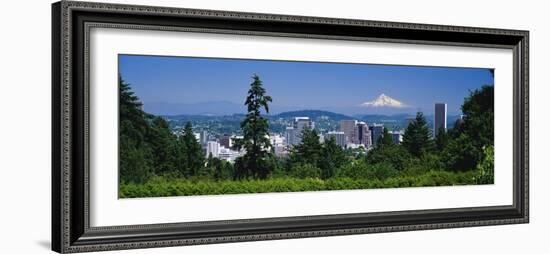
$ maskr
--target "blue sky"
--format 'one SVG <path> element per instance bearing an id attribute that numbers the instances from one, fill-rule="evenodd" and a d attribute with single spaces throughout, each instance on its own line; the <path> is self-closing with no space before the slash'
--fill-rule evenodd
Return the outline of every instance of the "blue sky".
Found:
<path id="1" fill-rule="evenodd" d="M 487 69 L 383 65 L 255 60 L 150 56 L 119 55 L 119 72 L 124 80 L 131 84 L 132 89 L 140 97 L 146 111 L 150 108 L 155 114 L 186 114 L 184 105 L 189 104 L 219 102 L 242 104 L 246 95 L 253 74 L 259 75 L 269 95 L 273 97 L 273 111 L 283 111 L 297 109 L 324 109 L 346 114 L 377 113 L 375 109 L 366 109 L 357 106 L 361 103 L 372 100 L 383 93 L 410 106 L 404 111 L 411 112 L 421 110 L 428 114 L 433 113 L 433 103 L 438 102 L 447 102 L 449 114 L 459 114 L 461 104 L 470 91 L 487 84 L 493 84 L 493 77 Z M 172 106 L 166 107 L 155 107 L 160 104 Z"/>

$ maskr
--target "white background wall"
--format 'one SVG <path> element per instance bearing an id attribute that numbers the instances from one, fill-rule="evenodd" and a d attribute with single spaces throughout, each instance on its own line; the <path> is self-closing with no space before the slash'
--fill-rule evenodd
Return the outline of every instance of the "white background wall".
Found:
<path id="1" fill-rule="evenodd" d="M 543 240 L 548 240 L 548 227 L 550 223 L 550 204 L 546 195 L 550 192 L 547 147 L 550 142 L 547 127 L 550 123 L 546 108 L 550 108 L 550 101 L 544 98 L 550 96 L 550 79 L 545 73 L 550 67 L 550 32 L 544 21 L 548 22 L 548 8 L 543 1 L 495 1 L 464 0 L 458 1 L 424 0 L 396 0 L 390 1 L 340 0 L 336 1 L 304 0 L 251 1 L 241 0 L 199 0 L 185 1 L 119 0 L 114 2 L 175 6 L 211 9 L 349 18 L 503 28 L 531 30 L 531 118 L 531 224 L 362 235 L 225 244 L 128 251 L 120 253 L 288 253 L 302 252 L 331 253 L 337 252 L 434 253 L 506 253 L 510 252 L 545 253 L 550 249 Z M 50 241 L 50 57 L 50 1 L 6 1 L 2 3 L 0 53 L 0 215 L 0 253 L 48 253 Z"/>

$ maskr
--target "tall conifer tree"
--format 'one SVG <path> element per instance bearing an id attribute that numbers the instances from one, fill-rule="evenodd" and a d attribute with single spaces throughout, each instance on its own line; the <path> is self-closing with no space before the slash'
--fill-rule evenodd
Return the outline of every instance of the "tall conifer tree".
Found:
<path id="1" fill-rule="evenodd" d="M 272 98 L 267 95 L 259 76 L 254 75 L 244 104 L 247 106 L 247 113 L 245 118 L 240 125 L 243 132 L 243 139 L 235 139 L 235 149 L 246 149 L 246 154 L 236 164 L 239 178 L 250 176 L 261 179 L 267 178 L 271 172 L 269 157 L 272 156 L 271 151 L 271 144 L 269 138 L 269 129 L 268 120 L 262 116 L 262 110 L 269 114 L 269 108 L 268 104 L 272 102 Z"/>
<path id="2" fill-rule="evenodd" d="M 424 116 L 421 112 L 417 112 L 415 120 L 408 125 L 404 133 L 402 145 L 413 155 L 419 157 L 425 153 L 431 151 L 433 148 L 433 141 L 431 138 L 431 132 L 427 124 L 426 120 Z"/>

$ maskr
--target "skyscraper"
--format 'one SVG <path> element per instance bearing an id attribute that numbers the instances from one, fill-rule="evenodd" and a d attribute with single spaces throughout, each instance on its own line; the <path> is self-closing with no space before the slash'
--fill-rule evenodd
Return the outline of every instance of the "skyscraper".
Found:
<path id="1" fill-rule="evenodd" d="M 355 127 L 357 123 L 357 120 L 341 120 L 340 123 L 340 131 L 344 132 L 345 137 L 346 139 L 346 143 L 353 143 L 354 141 L 354 137 Z"/>
<path id="2" fill-rule="evenodd" d="M 287 132 L 286 137 L 288 145 L 293 146 L 301 143 L 302 137 L 302 133 L 305 128 L 314 129 L 314 122 L 309 119 L 311 118 L 307 117 L 295 117 L 292 127 L 286 129 Z"/>
<path id="3" fill-rule="evenodd" d="M 226 148 L 231 149 L 233 144 L 232 143 L 232 136 L 227 134 L 226 134 L 221 137 L 220 138 L 220 145 Z"/>
<path id="4" fill-rule="evenodd" d="M 389 134 L 391 135 L 393 144 L 399 144 L 401 143 L 403 139 L 403 134 L 405 134 L 401 131 L 390 131 Z"/>
<path id="5" fill-rule="evenodd" d="M 384 125 L 382 124 L 376 124 L 376 123 L 370 126 L 369 125 L 370 132 L 371 130 L 372 140 L 372 144 L 376 145 L 378 141 L 378 140 L 382 135 L 384 127 Z"/>
<path id="6" fill-rule="evenodd" d="M 373 143 L 372 137 L 371 130 L 369 130 L 369 126 L 364 122 L 357 122 L 354 132 L 354 139 L 353 143 L 356 144 L 360 145 L 364 145 L 367 149 L 371 147 Z"/>
<path id="7" fill-rule="evenodd" d="M 219 156 L 219 152 L 220 144 L 216 141 L 208 141 L 207 144 L 207 150 L 206 157 L 209 157 L 211 153 L 213 155 L 211 156 L 216 158 Z"/>
<path id="8" fill-rule="evenodd" d="M 342 131 L 331 131 L 327 133 L 325 139 L 327 141 L 333 138 L 337 144 L 344 148 L 347 144 L 345 133 Z"/>
<path id="9" fill-rule="evenodd" d="M 438 134 L 440 129 L 442 128 L 444 132 L 446 132 L 447 122 L 447 104 L 445 103 L 435 103 L 434 125 L 434 129 L 433 133 L 435 138 Z"/>
<path id="10" fill-rule="evenodd" d="M 204 130 L 200 132 L 200 142 L 202 145 L 206 145 L 206 144 L 208 140 L 209 135 L 207 131 Z"/>
<path id="11" fill-rule="evenodd" d="M 288 126 L 290 127 L 286 127 L 285 138 L 286 144 L 287 146 L 291 146 L 295 144 L 295 132 L 294 127 Z"/>

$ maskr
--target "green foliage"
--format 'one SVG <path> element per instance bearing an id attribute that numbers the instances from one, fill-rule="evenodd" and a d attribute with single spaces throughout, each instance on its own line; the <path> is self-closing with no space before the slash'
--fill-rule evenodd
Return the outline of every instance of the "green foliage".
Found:
<path id="1" fill-rule="evenodd" d="M 145 141 L 145 136 L 150 130 L 148 122 L 149 115 L 141 110 L 142 105 L 138 98 L 131 90 L 128 84 L 119 77 L 119 89 L 120 99 L 119 103 L 120 125 L 119 132 L 120 166 L 119 172 L 120 176 L 120 182 L 135 182 L 140 183 L 146 181 L 153 173 L 152 164 L 152 154 L 150 146 Z"/>
<path id="2" fill-rule="evenodd" d="M 181 149 L 185 151 L 185 153 L 181 155 L 184 157 L 186 169 L 185 175 L 190 176 L 197 175 L 202 168 L 204 168 L 204 157 L 201 145 L 197 140 L 193 132 L 191 123 L 187 122 L 184 129 L 183 133 L 180 138 L 180 144 L 184 147 Z"/>
<path id="3" fill-rule="evenodd" d="M 447 145 L 444 149 L 441 155 L 442 159 L 446 165 L 445 167 L 452 170 L 470 170 L 475 168 L 482 155 L 478 151 L 478 149 L 467 134 L 463 133 L 456 138 L 451 139 Z"/>
<path id="4" fill-rule="evenodd" d="M 300 167 L 304 165 L 310 165 L 320 170 L 319 177 L 326 179 L 334 176 L 335 170 L 343 164 L 347 162 L 348 157 L 342 147 L 338 145 L 333 137 L 328 139 L 321 145 L 319 136 L 316 130 L 305 128 L 302 132 L 302 142 L 294 147 L 290 152 L 289 166 L 291 170 L 296 166 Z"/>
<path id="5" fill-rule="evenodd" d="M 337 173 L 337 177 L 341 178 L 362 179 L 376 179 L 383 180 L 390 177 L 394 177 L 399 174 L 397 170 L 390 164 L 385 162 L 373 164 L 368 164 L 363 160 L 358 160 L 351 163 L 346 164 L 339 168 Z"/>
<path id="6" fill-rule="evenodd" d="M 426 153 L 431 152 L 434 146 L 433 141 L 431 138 L 431 132 L 428 126 L 425 118 L 421 112 L 418 112 L 414 121 L 411 122 L 407 127 L 403 136 L 403 140 L 402 144 L 409 152 L 411 154 L 417 157 L 419 157 Z"/>
<path id="7" fill-rule="evenodd" d="M 317 168 L 316 166 L 308 163 L 303 163 L 305 164 L 294 164 L 288 173 L 288 175 L 292 177 L 304 179 L 305 178 L 320 178 L 321 176 L 321 169 Z"/>
<path id="8" fill-rule="evenodd" d="M 155 174 L 160 175 L 172 171 L 176 166 L 176 153 L 177 155 L 176 141 L 175 137 L 172 133 L 168 124 L 162 117 L 155 117 L 151 124 L 150 130 L 147 134 L 147 141 L 151 148 L 152 149 L 154 170 Z"/>
<path id="9" fill-rule="evenodd" d="M 321 156 L 319 162 L 319 167 L 321 170 L 321 178 L 326 179 L 335 176 L 335 169 L 346 163 L 348 160 L 346 155 L 344 151 L 341 146 L 337 144 L 335 139 L 336 138 L 332 137 L 325 141 L 322 147 L 321 152 Z"/>
<path id="10" fill-rule="evenodd" d="M 435 141 L 436 150 L 438 151 L 442 151 L 445 148 L 449 141 L 449 137 L 447 133 L 443 127 L 440 127 L 436 136 Z"/>
<path id="11" fill-rule="evenodd" d="M 483 86 L 482 88 L 470 92 L 469 96 L 465 98 L 462 110 L 465 115 L 462 121 L 458 122 L 455 126 L 457 127 L 447 145 L 443 151 L 442 156 L 443 160 L 446 161 L 446 167 L 455 170 L 468 170 L 475 169 L 478 164 L 484 157 L 483 147 L 492 146 L 494 141 L 494 86 Z"/>
<path id="12" fill-rule="evenodd" d="M 375 178 L 363 178 L 335 177 L 324 180 L 317 178 L 272 178 L 263 180 L 257 179 L 243 180 L 239 181 L 227 180 L 216 181 L 212 180 L 206 180 L 196 181 L 192 179 L 169 179 L 162 177 L 154 177 L 145 183 L 140 184 L 132 183 L 124 183 L 120 185 L 119 192 L 119 198 L 157 197 L 172 196 L 208 195 L 227 194 L 258 193 L 281 192 L 292 192 L 334 190 L 368 189 L 377 188 L 397 188 L 410 187 L 433 186 L 466 185 L 475 184 L 473 171 L 461 173 L 457 173 L 442 171 L 429 171 L 424 174 L 416 176 L 403 176 L 389 177 L 382 180 Z"/>
<path id="13" fill-rule="evenodd" d="M 131 138 L 127 136 L 120 136 L 120 163 L 119 165 L 120 169 L 119 173 L 121 182 L 132 182 L 141 183 L 146 181 L 153 174 L 151 165 L 150 161 L 151 155 L 149 150 L 143 147 L 137 146 Z"/>
<path id="14" fill-rule="evenodd" d="M 494 182 L 494 147 L 492 146 L 488 146 L 483 148 L 484 154 L 484 159 L 477 165 L 477 169 L 478 173 L 475 178 L 477 184 L 493 184 Z"/>
<path id="15" fill-rule="evenodd" d="M 241 123 L 241 128 L 243 132 L 244 139 L 237 139 L 234 147 L 237 149 L 245 149 L 246 153 L 236 165 L 238 168 L 237 178 L 251 176 L 255 178 L 264 179 L 274 170 L 268 166 L 271 164 L 267 161 L 271 155 L 271 144 L 268 137 L 269 131 L 268 120 L 261 115 L 261 110 L 264 109 L 266 113 L 269 113 L 268 103 L 272 102 L 272 98 L 267 95 L 260 79 L 257 75 L 254 75 L 245 103 L 248 112 L 245 118 Z"/>
<path id="16" fill-rule="evenodd" d="M 290 156 L 291 161 L 295 163 L 306 163 L 318 166 L 321 157 L 322 147 L 319 136 L 316 130 L 305 127 L 301 134 L 301 143 L 293 147 Z"/>
<path id="17" fill-rule="evenodd" d="M 413 158 L 407 150 L 403 146 L 399 145 L 384 145 L 375 148 L 368 152 L 366 157 L 366 161 L 368 164 L 387 163 L 397 170 L 400 171 L 406 168 L 410 163 Z"/>
<path id="18" fill-rule="evenodd" d="M 393 141 L 391 136 L 389 133 L 387 128 L 383 128 L 383 132 L 382 134 L 376 142 L 377 142 L 377 147 L 388 146 L 393 145 Z"/>
<path id="19" fill-rule="evenodd" d="M 407 126 L 402 144 L 393 144 L 391 136 L 386 128 L 374 149 L 366 151 L 362 148 L 343 150 L 332 137 L 321 144 L 317 130 L 305 128 L 302 134 L 302 142 L 292 149 L 288 158 L 279 158 L 273 155 L 271 144 L 268 138 L 269 130 L 268 122 L 261 112 L 269 112 L 268 104 L 273 100 L 266 93 L 259 78 L 255 74 L 245 102 L 248 112 L 240 124 L 244 138 L 235 140 L 234 149 L 245 149 L 246 155 L 239 157 L 232 163 L 209 156 L 205 160 L 202 148 L 194 136 L 192 124 L 188 121 L 179 137 L 173 134 L 167 121 L 160 117 L 155 117 L 144 112 L 141 103 L 128 84 L 119 78 L 120 100 L 120 126 L 119 130 L 120 164 L 120 197 L 142 197 L 188 195 L 209 195 L 218 194 L 329 190 L 412 187 L 472 184 L 489 184 L 494 182 L 493 113 L 493 87 L 486 86 L 474 91 L 466 98 L 462 109 L 466 116 L 455 124 L 446 134 L 442 129 L 434 140 L 422 113 L 418 113 L 415 120 Z"/>
<path id="20" fill-rule="evenodd" d="M 482 153 L 482 147 L 486 145 L 494 145 L 494 86 L 483 86 L 482 88 L 471 91 L 469 96 L 465 98 L 462 108 L 462 112 L 465 114 L 464 119 L 464 132 L 479 149 Z"/>

